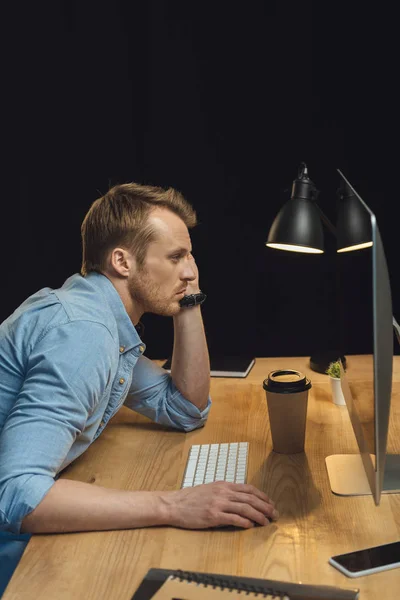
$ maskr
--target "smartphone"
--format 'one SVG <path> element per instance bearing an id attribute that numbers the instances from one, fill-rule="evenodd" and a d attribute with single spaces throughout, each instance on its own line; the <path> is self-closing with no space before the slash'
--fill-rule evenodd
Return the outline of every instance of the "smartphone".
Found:
<path id="1" fill-rule="evenodd" d="M 369 548 L 345 554 L 335 556 L 329 559 L 329 563 L 336 568 L 349 577 L 358 577 L 398 567 L 400 567 L 400 541 L 384 545 Z"/>

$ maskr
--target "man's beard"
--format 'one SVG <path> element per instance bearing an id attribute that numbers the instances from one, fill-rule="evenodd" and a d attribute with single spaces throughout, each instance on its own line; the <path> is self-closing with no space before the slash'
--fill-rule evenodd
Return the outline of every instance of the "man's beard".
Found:
<path id="1" fill-rule="evenodd" d="M 150 281 L 146 270 L 140 271 L 129 280 L 128 285 L 129 293 L 133 302 L 140 305 L 144 313 L 151 313 L 163 316 L 172 316 L 176 314 L 180 311 L 178 300 L 174 300 L 170 297 L 163 296 L 159 286 Z"/>

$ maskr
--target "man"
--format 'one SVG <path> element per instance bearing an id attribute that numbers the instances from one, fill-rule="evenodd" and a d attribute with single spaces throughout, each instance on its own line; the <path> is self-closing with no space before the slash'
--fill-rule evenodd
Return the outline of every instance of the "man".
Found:
<path id="1" fill-rule="evenodd" d="M 226 525 L 250 527 L 257 523 L 263 525 L 279 516 L 266 495 L 252 486 L 219 482 L 176 491 L 133 492 L 109 489 L 85 483 L 57 478 L 59 472 L 85 451 L 104 429 L 111 418 L 123 404 L 159 423 L 187 431 L 203 425 L 209 412 L 209 360 L 200 305 L 182 308 L 179 302 L 185 295 L 200 294 L 198 271 L 194 258 L 188 229 L 196 224 L 195 212 L 179 192 L 131 183 L 117 186 L 93 203 L 82 225 L 83 256 L 82 273 L 70 277 L 59 290 L 43 289 L 26 300 L 0 327 L 0 529 L 35 533 L 119 529 L 158 525 L 198 528 Z M 174 317 L 174 343 L 171 375 L 143 356 L 145 347 L 135 327 L 145 311 Z"/>

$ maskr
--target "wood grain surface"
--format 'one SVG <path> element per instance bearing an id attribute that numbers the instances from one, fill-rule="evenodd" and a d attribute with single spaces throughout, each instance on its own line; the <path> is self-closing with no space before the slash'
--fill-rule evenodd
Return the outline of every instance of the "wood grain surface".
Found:
<path id="1" fill-rule="evenodd" d="M 190 445 L 200 443 L 249 441 L 248 481 L 263 490 L 274 500 L 281 515 L 279 521 L 266 527 L 232 531 L 222 530 L 192 531 L 163 527 L 119 531 L 33 536 L 4 595 L 4 600 L 21 600 L 108 599 L 129 600 L 150 567 L 190 570 L 360 588 L 360 600 L 397 600 L 400 596 L 400 569 L 350 580 L 327 563 L 332 555 L 400 540 L 400 495 L 383 495 L 379 508 L 375 506 L 371 496 L 345 498 L 331 494 L 324 458 L 330 454 L 358 452 L 346 407 L 332 404 L 328 377 L 309 370 L 307 358 L 260 358 L 245 380 L 212 378 L 213 404 L 206 427 L 187 434 L 171 430 L 153 423 L 123 407 L 96 442 L 64 472 L 63 477 L 109 487 L 133 490 L 174 490 L 179 489 Z M 302 370 L 312 380 L 308 408 L 305 452 L 297 455 L 273 454 L 263 382 L 269 371 L 280 367 Z M 389 444 L 389 451 L 400 453 L 400 357 L 394 357 L 394 376 Z M 362 382 L 369 375 L 363 357 L 348 357 Z"/>

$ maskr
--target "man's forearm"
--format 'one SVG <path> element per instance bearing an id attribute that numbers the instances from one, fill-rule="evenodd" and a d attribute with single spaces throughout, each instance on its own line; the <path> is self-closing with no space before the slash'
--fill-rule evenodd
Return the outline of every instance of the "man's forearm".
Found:
<path id="1" fill-rule="evenodd" d="M 176 386 L 185 398 L 202 410 L 206 407 L 209 395 L 210 383 L 210 368 L 209 357 L 200 306 L 182 309 L 174 318 L 174 344 L 171 369 L 171 376 Z"/>
<path id="2" fill-rule="evenodd" d="M 60 479 L 52 487 L 48 493 L 36 508 L 23 520 L 22 531 L 32 533 L 48 533 L 129 529 L 139 527 L 168 524 L 169 517 L 166 505 L 162 498 L 162 492 L 140 492 L 109 489 L 82 482 Z"/>

